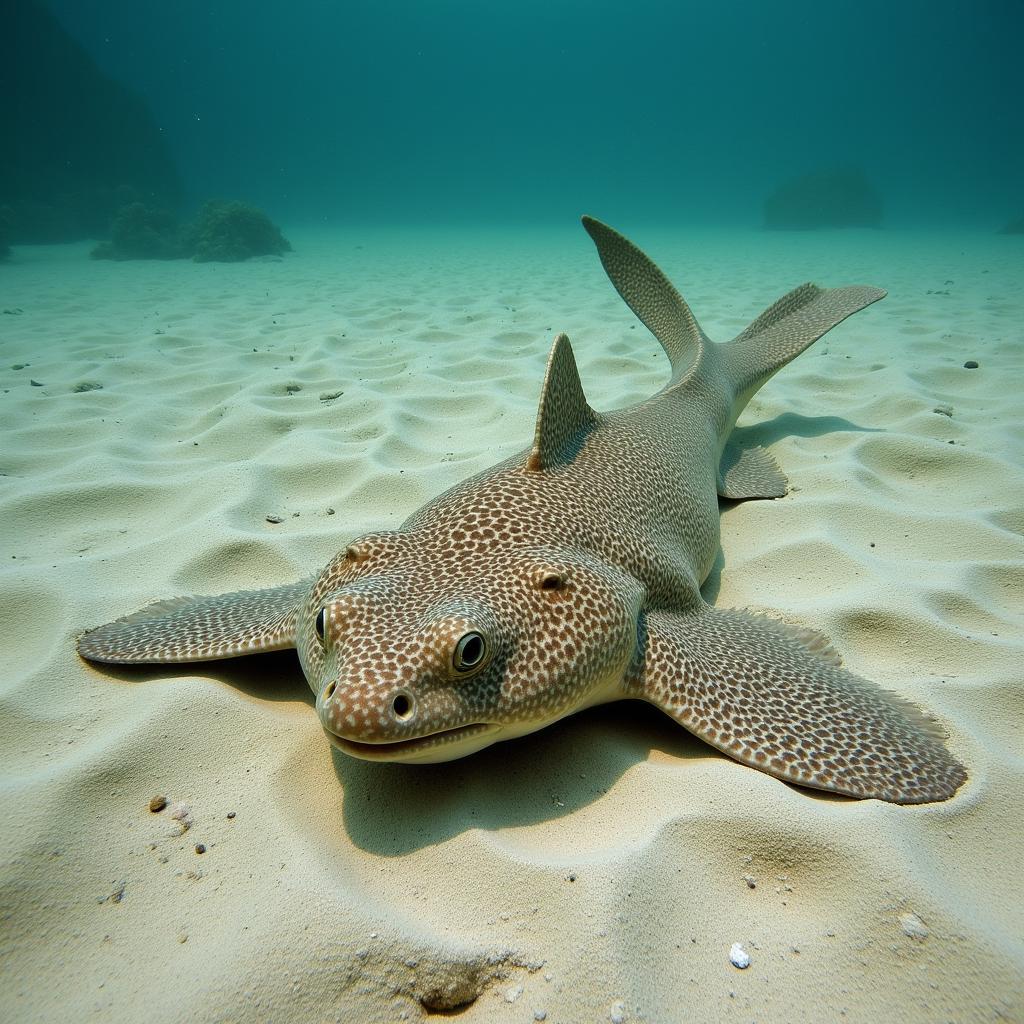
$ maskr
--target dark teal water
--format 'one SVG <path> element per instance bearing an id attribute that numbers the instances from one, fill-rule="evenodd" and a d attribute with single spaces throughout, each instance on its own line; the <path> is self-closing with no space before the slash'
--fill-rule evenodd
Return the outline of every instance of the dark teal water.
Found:
<path id="1" fill-rule="evenodd" d="M 106 73 L 142 94 L 161 127 L 191 199 L 226 195 L 256 202 L 281 221 L 563 221 L 589 210 L 613 222 L 644 220 L 758 223 L 763 197 L 780 180 L 824 165 L 861 166 L 885 198 L 885 223 L 968 224 L 994 228 L 1024 212 L 1021 51 L 1024 5 L 1017 0 L 868 0 L 696 3 L 662 0 L 523 0 L 513 3 L 472 0 L 377 0 L 373 2 L 185 0 L 156 4 L 127 0 L 49 0 L 49 7 Z"/>

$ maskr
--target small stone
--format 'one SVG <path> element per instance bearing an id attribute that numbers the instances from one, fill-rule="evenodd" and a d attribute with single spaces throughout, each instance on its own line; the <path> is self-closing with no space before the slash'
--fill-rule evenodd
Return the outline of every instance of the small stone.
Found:
<path id="1" fill-rule="evenodd" d="M 268 523 L 275 524 L 280 524 L 284 522 L 283 517 L 276 515 L 270 514 L 265 517 L 265 519 Z"/>
<path id="2" fill-rule="evenodd" d="M 168 803 L 166 796 L 158 795 L 151 798 L 148 805 L 151 813 L 158 813 L 165 809 Z"/>
<path id="3" fill-rule="evenodd" d="M 197 843 L 195 846 L 195 852 L 198 854 L 204 854 L 207 850 L 206 844 L 201 843 Z"/>
<path id="4" fill-rule="evenodd" d="M 730 962 L 738 969 L 745 969 L 749 967 L 751 962 L 750 956 L 743 948 L 740 943 L 734 943 L 731 947 L 729 953 Z"/>
<path id="5" fill-rule="evenodd" d="M 505 993 L 505 1002 L 512 1003 L 516 1002 L 523 992 L 523 985 L 518 985 L 509 988 Z"/>
<path id="6" fill-rule="evenodd" d="M 294 394 L 301 391 L 302 389 L 301 385 L 296 384 L 286 384 L 285 389 L 286 393 L 290 394 Z"/>
<path id="7" fill-rule="evenodd" d="M 542 1022 L 546 1020 L 547 1014 L 545 1010 L 541 1009 L 536 1009 L 538 1010 L 534 1010 L 533 1017 L 534 1021 L 538 1022 Z"/>
<path id="8" fill-rule="evenodd" d="M 237 816 L 235 811 L 231 811 L 227 813 L 227 818 L 229 819 L 233 819 Z"/>
<path id="9" fill-rule="evenodd" d="M 188 831 L 192 824 L 190 809 L 188 805 L 182 802 L 178 802 L 170 805 L 168 812 L 170 818 L 177 822 L 177 830 L 171 834 L 182 835 Z"/>
<path id="10" fill-rule="evenodd" d="M 188 941 L 188 935 L 184 932 L 178 932 L 177 939 L 178 943 L 183 944 Z"/>
<path id="11" fill-rule="evenodd" d="M 345 392 L 343 391 L 324 392 L 319 395 L 319 400 L 322 402 L 327 402 L 332 401 L 342 396 Z"/>
<path id="12" fill-rule="evenodd" d="M 103 385 L 97 382 L 85 381 L 77 384 L 71 389 L 73 393 L 82 393 L 102 389 Z"/>
<path id="13" fill-rule="evenodd" d="M 968 360 L 962 365 L 968 369 L 975 369 L 979 367 L 979 363 L 974 360 Z"/>
<path id="14" fill-rule="evenodd" d="M 951 418 L 953 414 L 953 408 L 951 405 L 943 403 L 934 407 L 933 412 L 937 414 L 943 415 Z"/>
<path id="15" fill-rule="evenodd" d="M 900 915 L 899 919 L 902 930 L 905 935 L 918 941 L 922 941 L 928 936 L 929 932 L 927 927 L 923 921 L 915 914 L 911 912 L 907 912 Z"/>
<path id="16" fill-rule="evenodd" d="M 30 379 L 30 385 L 36 387 L 42 387 L 46 385 L 34 379 Z"/>
<path id="17" fill-rule="evenodd" d="M 335 509 L 329 506 L 326 510 L 326 515 L 331 516 L 335 515 Z"/>
<path id="18" fill-rule="evenodd" d="M 624 1002 L 620 1000 L 611 1005 L 609 1017 L 611 1024 L 624 1024 L 627 1018 Z"/>
<path id="19" fill-rule="evenodd" d="M 743 879 L 749 889 L 756 889 L 756 880 L 753 876 L 749 875 L 744 875 Z"/>

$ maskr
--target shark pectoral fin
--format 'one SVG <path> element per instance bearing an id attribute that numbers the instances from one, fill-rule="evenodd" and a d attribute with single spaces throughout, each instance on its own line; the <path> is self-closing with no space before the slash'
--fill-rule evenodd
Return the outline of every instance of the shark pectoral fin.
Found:
<path id="1" fill-rule="evenodd" d="M 899 803 L 923 803 L 950 799 L 967 777 L 963 766 L 946 750 L 942 729 L 915 706 L 840 667 L 838 656 L 825 637 L 754 614 L 703 607 L 691 614 L 651 613 L 645 619 L 642 660 L 627 690 L 655 704 L 703 740 L 737 760 L 785 781 L 862 798 L 874 798 Z"/>
<path id="2" fill-rule="evenodd" d="M 753 498 L 772 498 L 784 496 L 788 489 L 787 479 L 778 466 L 773 456 L 762 447 L 744 448 L 730 442 L 725 447 L 720 462 L 717 489 L 721 497 L 737 500 Z"/>
<path id="3" fill-rule="evenodd" d="M 78 653 L 90 661 L 112 663 L 173 663 L 222 659 L 295 647 L 297 614 L 309 591 L 312 580 L 266 590 L 244 591 L 212 597 L 184 597 L 156 602 L 137 612 L 87 632 L 78 641 Z"/>

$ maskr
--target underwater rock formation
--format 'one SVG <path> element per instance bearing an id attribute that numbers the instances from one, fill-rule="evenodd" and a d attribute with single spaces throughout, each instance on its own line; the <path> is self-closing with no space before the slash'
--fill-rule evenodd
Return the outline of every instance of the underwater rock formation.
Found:
<path id="1" fill-rule="evenodd" d="M 91 253 L 92 258 L 117 260 L 191 258 L 197 262 L 236 262 L 257 256 L 281 255 L 293 248 L 264 212 L 243 202 L 215 200 L 207 202 L 191 224 L 181 227 L 173 213 L 141 203 L 130 203 L 119 210 L 110 225 L 110 241 L 100 242 Z"/>
<path id="2" fill-rule="evenodd" d="M 138 259 L 177 259 L 187 255 L 184 250 L 176 217 L 168 211 L 151 207 L 136 201 L 123 207 L 114 216 L 110 229 L 110 241 L 100 242 L 90 254 L 93 258 L 121 260 Z"/>
<path id="3" fill-rule="evenodd" d="M 0 209 L 0 263 L 6 260 L 10 257 L 9 235 L 10 231 L 9 226 L 9 216 L 7 208 L 4 207 Z"/>
<path id="4" fill-rule="evenodd" d="M 281 255 L 293 248 L 264 212 L 244 203 L 235 201 L 209 201 L 202 208 L 197 219 L 184 233 L 185 250 L 198 262 L 218 261 L 235 262 L 257 256 Z"/>
<path id="5" fill-rule="evenodd" d="M 782 183 L 763 202 L 764 227 L 771 229 L 805 230 L 819 228 L 850 227 L 879 227 L 882 221 L 882 198 L 861 168 L 833 168 L 814 171 Z"/>
<path id="6" fill-rule="evenodd" d="M 154 119 L 139 96 L 102 73 L 82 47 L 61 26 L 53 15 L 35 0 L 4 4 L 0 16 L 0 94 L 8 98 L 0 106 L 0 136 L 4 141 L 4 157 L 0 164 L 0 196 L 9 210 L 10 243 L 49 243 L 96 237 L 105 232 L 116 209 L 136 200 L 172 208 L 179 202 L 180 186 L 177 171 Z"/>

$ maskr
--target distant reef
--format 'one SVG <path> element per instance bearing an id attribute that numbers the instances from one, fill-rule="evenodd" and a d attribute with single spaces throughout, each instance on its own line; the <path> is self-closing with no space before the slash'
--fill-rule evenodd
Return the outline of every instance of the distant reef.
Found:
<path id="1" fill-rule="evenodd" d="M 114 216 L 110 225 L 109 240 L 99 243 L 91 253 L 92 258 L 117 260 L 190 258 L 198 262 L 236 262 L 259 256 L 279 256 L 293 248 L 264 212 L 243 202 L 215 200 L 204 204 L 193 222 L 181 226 L 174 214 L 165 209 L 136 202 L 125 205 Z"/>
<path id="2" fill-rule="evenodd" d="M 998 233 L 1003 234 L 1024 234 L 1024 215 L 1010 221 L 999 229 Z"/>
<path id="3" fill-rule="evenodd" d="M 0 207 L 5 208 L 8 222 L 6 241 L 12 244 L 66 242 L 103 235 L 117 209 L 135 201 L 175 209 L 181 198 L 179 175 L 154 119 L 139 96 L 103 74 L 81 47 L 38 0 L 17 0 L 0 7 L 0 111 L 0 137 L 3 141 L 3 156 L 0 160 Z"/>
<path id="4" fill-rule="evenodd" d="M 842 227 L 878 227 L 882 224 L 883 205 L 881 195 L 871 183 L 862 169 L 855 168 L 828 168 L 816 170 L 782 183 L 763 202 L 764 226 L 769 229 L 800 230 Z"/>
<path id="5" fill-rule="evenodd" d="M 187 227 L 183 234 L 186 253 L 198 262 L 222 261 L 227 262 L 241 261 L 255 256 L 281 255 L 293 248 L 265 213 L 244 203 L 235 201 L 210 201 L 204 205 L 195 221 Z"/>
<path id="6" fill-rule="evenodd" d="M 0 207 L 0 262 L 7 260 L 10 254 L 9 239 L 9 226 L 7 218 L 7 212 L 5 208 Z"/>

